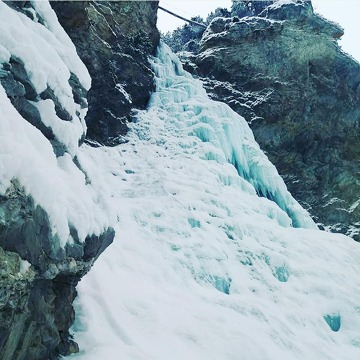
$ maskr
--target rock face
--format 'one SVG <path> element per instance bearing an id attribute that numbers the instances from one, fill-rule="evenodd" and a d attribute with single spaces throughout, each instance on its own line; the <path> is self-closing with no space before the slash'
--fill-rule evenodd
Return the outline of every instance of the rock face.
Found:
<path id="1" fill-rule="evenodd" d="M 71 340 L 69 329 L 73 322 L 75 314 L 72 304 L 76 294 L 76 286 L 81 277 L 89 271 L 94 262 L 105 248 L 113 241 L 114 232 L 111 228 L 98 237 L 88 237 L 85 242 L 80 242 L 77 238 L 75 228 L 72 235 L 75 241 L 74 245 L 61 248 L 59 244 L 59 239 L 52 235 L 51 225 L 45 211 L 39 206 L 34 204 L 33 198 L 27 196 L 15 180 L 12 185 L 0 199 L 0 279 L 1 283 L 0 298 L 0 359 L 51 359 L 56 358 L 58 354 L 66 355 L 77 351 L 77 344 Z"/>
<path id="2" fill-rule="evenodd" d="M 50 3 L 57 14 L 59 21 L 71 38 L 77 49 L 78 54 L 87 67 L 92 78 L 92 86 L 88 95 L 89 108 L 86 120 L 88 128 L 87 139 L 101 144 L 112 145 L 118 144 L 127 131 L 127 123 L 131 118 L 131 108 L 144 109 L 154 88 L 153 73 L 148 62 L 148 56 L 154 53 L 159 41 L 159 33 L 156 27 L 158 1 L 80 2 L 55 1 Z"/>
<path id="3" fill-rule="evenodd" d="M 315 14 L 310 2 L 299 1 L 280 5 L 276 3 L 264 8 L 257 16 L 241 18 L 215 18 L 204 33 L 199 54 L 186 54 L 186 68 L 203 79 L 209 94 L 212 98 L 228 103 L 232 108 L 247 119 L 255 135 L 257 141 L 281 174 L 294 197 L 311 213 L 317 223 L 336 232 L 342 232 L 359 240 L 360 220 L 360 145 L 360 66 L 356 61 L 341 51 L 336 41 L 344 32 L 340 27 Z"/>
<path id="4" fill-rule="evenodd" d="M 66 193 L 61 193 L 64 185 L 69 180 L 68 190 L 73 187 L 88 191 L 90 182 L 77 159 L 77 154 L 85 136 L 86 128 L 84 118 L 87 108 L 87 89 L 91 82 L 85 67 L 78 57 L 72 43 L 56 20 L 56 16 L 47 2 L 0 2 L 0 31 L 1 35 L 0 54 L 0 276 L 0 358 L 6 360 L 54 359 L 77 351 L 77 344 L 71 340 L 69 329 L 74 320 L 73 301 L 76 295 L 76 284 L 89 270 L 98 257 L 114 239 L 114 230 L 105 223 L 99 231 L 88 231 L 80 236 L 78 227 L 74 225 L 68 214 L 69 204 L 62 208 L 57 193 L 64 200 Z M 52 203 L 64 216 L 65 241 L 51 211 Z M 55 171 L 59 171 L 57 179 L 44 186 Z M 26 153 L 34 155 L 29 162 L 23 157 Z M 89 219 L 85 217 L 81 222 L 88 223 Z M 17 31 L 18 36 L 13 36 L 12 31 Z"/>

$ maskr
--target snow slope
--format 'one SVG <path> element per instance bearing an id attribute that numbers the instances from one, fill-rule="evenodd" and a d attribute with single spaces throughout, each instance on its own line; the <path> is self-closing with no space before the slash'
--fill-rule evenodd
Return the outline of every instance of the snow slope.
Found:
<path id="1" fill-rule="evenodd" d="M 316 230 L 310 218 L 291 196 L 274 168 L 260 150 L 244 120 L 224 104 L 209 100 L 200 83 L 182 70 L 179 60 L 162 44 L 153 65 L 157 78 L 157 91 L 153 94 L 148 111 L 138 113 L 138 122 L 133 124 L 127 143 L 114 148 L 93 148 L 82 146 L 77 156 L 91 181 L 92 190 L 101 193 L 117 218 L 115 240 L 95 264 L 93 269 L 80 283 L 76 309 L 77 317 L 73 330 L 82 352 L 72 357 L 82 359 L 177 360 L 190 359 L 197 360 L 334 359 L 351 360 L 360 358 L 360 294 L 358 271 L 360 264 L 359 245 L 349 238 Z"/>

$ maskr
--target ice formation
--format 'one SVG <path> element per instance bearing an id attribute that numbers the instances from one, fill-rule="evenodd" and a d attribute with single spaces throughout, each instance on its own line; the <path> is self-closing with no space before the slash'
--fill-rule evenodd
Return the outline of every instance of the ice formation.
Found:
<path id="1" fill-rule="evenodd" d="M 223 104 L 209 100 L 200 83 L 182 70 L 179 60 L 162 44 L 153 64 L 156 75 L 157 87 L 147 111 L 138 113 L 138 121 L 132 124 L 127 143 L 113 148 L 91 148 L 83 145 L 78 154 L 79 162 L 91 180 L 94 191 L 101 193 L 117 218 L 115 242 L 99 259 L 90 273 L 80 283 L 77 304 L 77 318 L 73 331 L 82 351 L 74 358 L 93 359 L 199 359 L 245 360 L 286 359 L 335 359 L 352 360 L 360 357 L 360 291 L 357 280 L 360 261 L 358 244 L 349 238 L 316 230 L 310 218 L 291 196 L 274 168 L 260 150 L 244 120 Z"/>

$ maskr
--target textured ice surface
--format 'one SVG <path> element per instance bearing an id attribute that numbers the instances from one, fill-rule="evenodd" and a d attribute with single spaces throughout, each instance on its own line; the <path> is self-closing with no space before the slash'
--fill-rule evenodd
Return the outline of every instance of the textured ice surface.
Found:
<path id="1" fill-rule="evenodd" d="M 83 147 L 78 159 L 92 181 L 94 189 L 101 189 L 118 219 L 116 241 L 99 259 L 92 270 L 80 283 L 77 304 L 77 319 L 73 329 L 82 352 L 74 358 L 91 359 L 199 360 L 334 359 L 352 360 L 360 357 L 360 289 L 357 281 L 360 261 L 358 244 L 349 238 L 312 229 L 293 228 L 291 224 L 313 227 L 311 220 L 287 192 L 276 171 L 260 151 L 244 121 L 226 106 L 209 100 L 199 82 L 183 72 L 179 61 L 162 45 L 153 65 L 157 75 L 157 91 L 153 96 L 148 111 L 140 113 L 128 137 L 129 142 L 114 148 L 95 148 Z M 259 192 L 268 194 L 274 201 L 258 196 Z"/>

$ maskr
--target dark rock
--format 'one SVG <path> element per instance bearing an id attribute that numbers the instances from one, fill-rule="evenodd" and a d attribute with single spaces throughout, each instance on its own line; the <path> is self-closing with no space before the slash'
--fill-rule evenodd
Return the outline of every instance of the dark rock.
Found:
<path id="1" fill-rule="evenodd" d="M 54 264 L 60 264 L 67 261 L 68 255 L 74 255 L 75 260 L 82 260 L 87 261 L 91 259 L 95 260 L 106 247 L 111 243 L 114 236 L 114 230 L 110 228 L 105 231 L 99 236 L 92 235 L 87 237 L 84 243 L 80 242 L 76 230 L 70 226 L 70 232 L 75 244 L 74 249 L 68 243 L 65 249 L 61 247 L 57 234 L 53 235 L 51 225 L 47 214 L 39 205 L 35 205 L 31 197 L 26 195 L 18 183 L 13 181 L 12 186 L 4 195 L 0 196 L 0 246 L 7 251 L 17 252 L 21 258 L 30 262 L 39 273 L 44 274 Z"/>
<path id="2" fill-rule="evenodd" d="M 53 138 L 55 139 L 50 139 L 50 142 L 52 146 L 54 154 L 58 157 L 63 156 L 67 151 L 67 149 L 65 145 L 60 142 L 57 139 Z"/>
<path id="3" fill-rule="evenodd" d="M 0 77 L 1 79 L 1 83 L 5 90 L 8 96 L 12 98 L 15 97 L 24 96 L 26 92 L 25 89 L 24 85 L 14 79 L 14 75 L 9 72 L 2 70 L 1 73 Z"/>
<path id="4" fill-rule="evenodd" d="M 7 73 L 7 75 L 2 78 L 0 78 L 0 82 L 4 88 L 11 102 L 15 108 L 24 119 L 34 126 L 49 140 L 52 145 L 54 153 L 58 157 L 64 155 L 67 150 L 64 144 L 57 140 L 51 128 L 47 126 L 42 122 L 41 117 L 39 111 L 24 95 L 25 88 L 22 84 L 14 80 L 11 73 Z M 60 109 L 58 106 L 58 117 Z M 65 113 L 67 112 L 63 112 L 65 118 Z"/>
<path id="5" fill-rule="evenodd" d="M 103 233 L 99 236 L 90 236 L 86 238 L 83 258 L 84 260 L 97 259 L 102 252 L 111 244 L 115 235 L 115 234 L 114 230 L 110 228 Z"/>
<path id="6" fill-rule="evenodd" d="M 42 100 L 50 99 L 53 101 L 55 108 L 56 115 L 61 119 L 65 121 L 70 121 L 72 120 L 72 116 L 63 108 L 55 95 L 53 90 L 48 86 L 46 90 L 45 90 L 39 95 Z"/>
<path id="7" fill-rule="evenodd" d="M 71 73 L 69 81 L 70 86 L 71 86 L 74 99 L 75 103 L 79 104 L 82 108 L 87 108 L 87 103 L 85 100 L 87 96 L 87 92 L 83 87 L 80 82 L 78 78 L 75 74 Z"/>
<path id="8" fill-rule="evenodd" d="M 24 87 L 25 89 L 25 98 L 28 100 L 36 101 L 38 95 L 30 79 L 29 78 L 24 66 L 24 65 L 21 60 L 14 57 L 11 57 L 10 62 L 10 68 L 11 73 L 16 81 L 20 82 Z"/>
<path id="9" fill-rule="evenodd" d="M 33 279 L 26 275 L 21 276 L 17 274 L 17 287 L 20 280 L 24 285 L 22 303 L 17 304 L 16 309 L 11 308 L 8 303 L 1 309 L 0 328 L 0 355 L 3 360 L 52 359 L 57 359 L 59 354 L 64 355 L 68 355 L 76 349 L 76 346 L 69 336 L 68 330 L 74 320 L 74 312 L 72 303 L 76 295 L 75 285 L 79 279 L 71 280 L 72 279 L 58 277 L 53 280 Z M 15 291 L 9 285 L 8 291 Z"/>
<path id="10" fill-rule="evenodd" d="M 9 98 L 13 105 L 22 117 L 42 132 L 42 133 L 47 139 L 52 140 L 56 137 L 55 136 L 51 128 L 45 126 L 41 120 L 41 117 L 38 109 L 30 102 L 26 98 L 22 96 L 9 97 Z"/>
<path id="11" fill-rule="evenodd" d="M 214 19 L 203 35 L 200 53 L 190 58 L 193 73 L 203 79 L 209 95 L 214 99 L 226 102 L 249 122 L 257 141 L 281 174 L 294 197 L 307 209 L 318 223 L 325 228 L 345 233 L 359 240 L 360 205 L 356 203 L 360 193 L 360 176 L 359 172 L 360 152 L 360 92 L 360 67 L 358 63 L 341 51 L 335 40 L 343 34 L 342 28 L 313 13 L 311 2 L 298 1 L 281 5 L 275 4 L 262 10 L 257 17 L 245 17 L 234 23 L 231 19 Z"/>
<path id="12" fill-rule="evenodd" d="M 88 129 L 87 137 L 90 145 L 98 144 L 115 145 L 122 142 L 122 136 L 127 133 L 127 123 L 131 118 L 131 108 L 144 109 L 154 88 L 153 72 L 148 61 L 148 56 L 153 55 L 159 41 L 159 34 L 156 26 L 158 1 L 84 2 L 53 1 L 51 5 L 57 14 L 59 21 L 69 35 L 76 46 L 79 55 L 87 67 L 92 78 L 92 86 L 88 95 L 89 109 L 86 118 Z"/>
<path id="13" fill-rule="evenodd" d="M 80 242 L 74 229 L 70 231 L 74 241 L 73 245 L 67 244 L 65 249 L 61 247 L 57 236 L 52 234 L 51 226 L 48 216 L 40 206 L 36 205 L 31 197 L 26 195 L 18 183 L 14 181 L 6 193 L 0 197 L 0 313 L 0 358 L 5 360 L 9 359 L 56 359 L 58 354 L 67 355 L 77 350 L 77 346 L 73 341 L 69 333 L 69 329 L 74 320 L 74 310 L 72 304 L 76 294 L 76 286 L 81 277 L 88 272 L 94 262 L 105 248 L 110 245 L 114 237 L 114 229 L 106 229 L 100 236 L 93 235 L 86 238 L 84 243 Z M 25 259 L 32 267 L 26 271 L 21 271 L 21 264 Z"/>
<path id="14" fill-rule="evenodd" d="M 39 130 L 49 140 L 53 147 L 54 152 L 56 156 L 62 156 L 67 150 L 65 146 L 56 138 L 51 128 L 45 125 L 42 121 L 39 111 L 33 103 L 41 99 L 51 99 L 54 103 L 56 113 L 58 117 L 69 122 L 72 118 L 61 106 L 53 91 L 48 87 L 42 94 L 37 93 L 29 78 L 22 61 L 12 56 L 9 63 L 2 64 L 3 69 L 0 70 L 0 82 L 4 89 L 12 104 L 22 117 Z M 81 86 L 75 75 L 68 81 L 72 84 L 73 93 L 78 94 L 78 99 L 87 92 Z"/>

